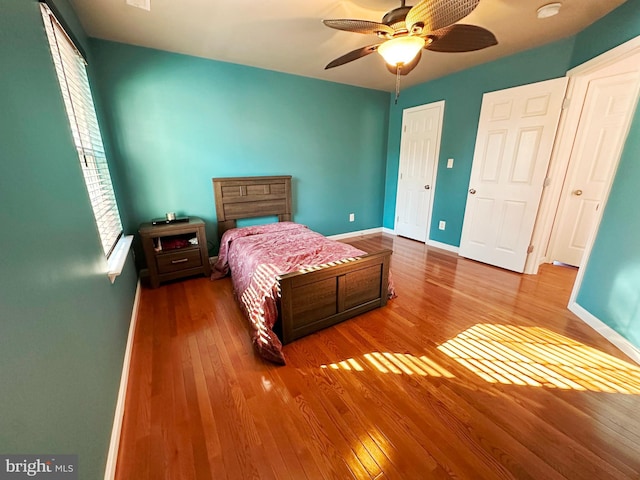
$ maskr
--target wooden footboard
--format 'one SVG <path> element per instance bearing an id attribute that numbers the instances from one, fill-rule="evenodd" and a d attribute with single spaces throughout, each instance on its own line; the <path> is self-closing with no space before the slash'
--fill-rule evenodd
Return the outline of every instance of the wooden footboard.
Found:
<path id="1" fill-rule="evenodd" d="M 279 276 L 281 292 L 281 305 L 280 314 L 282 342 L 286 344 L 294 340 L 368 311 L 385 305 L 388 297 L 388 280 L 391 249 L 364 255 L 356 259 L 346 260 L 300 272 L 295 272 Z"/>

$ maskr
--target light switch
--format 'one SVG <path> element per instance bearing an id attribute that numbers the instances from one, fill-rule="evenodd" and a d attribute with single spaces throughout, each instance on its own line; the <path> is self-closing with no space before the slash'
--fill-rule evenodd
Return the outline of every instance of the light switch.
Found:
<path id="1" fill-rule="evenodd" d="M 449 169 L 453 168 L 454 159 L 453 158 L 449 158 L 447 161 L 447 168 Z"/>

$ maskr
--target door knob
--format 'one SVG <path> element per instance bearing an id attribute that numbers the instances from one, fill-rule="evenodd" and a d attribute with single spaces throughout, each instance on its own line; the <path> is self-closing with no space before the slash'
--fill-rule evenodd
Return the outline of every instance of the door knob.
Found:
<path id="1" fill-rule="evenodd" d="M 430 185 L 424 185 L 424 189 L 427 190 L 431 189 L 430 188 Z"/>
<path id="2" fill-rule="evenodd" d="M 583 191 L 579 189 L 573 192 L 573 194 L 577 196 L 581 196 L 583 193 Z"/>
<path id="3" fill-rule="evenodd" d="M 476 193 L 476 190 L 472 188 L 472 189 L 469 190 L 469 193 L 473 195 L 474 194 Z"/>

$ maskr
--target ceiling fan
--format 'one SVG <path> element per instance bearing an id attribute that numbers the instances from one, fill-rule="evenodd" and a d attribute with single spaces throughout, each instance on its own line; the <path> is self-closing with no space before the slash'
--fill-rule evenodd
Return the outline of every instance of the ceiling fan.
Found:
<path id="1" fill-rule="evenodd" d="M 422 0 L 414 6 L 405 6 L 405 0 L 401 0 L 401 6 L 386 13 L 380 22 L 352 19 L 336 19 L 322 20 L 325 25 L 332 28 L 350 32 L 375 35 L 381 40 L 377 43 L 354 50 L 330 62 L 324 69 L 333 68 L 363 57 L 377 51 L 384 58 L 388 71 L 398 76 L 407 74 L 416 67 L 420 60 L 422 49 L 439 52 L 466 52 L 478 50 L 492 46 L 498 43 L 493 33 L 483 27 L 455 23 L 471 13 L 481 0 Z M 397 82 L 396 95 L 399 83 Z"/>

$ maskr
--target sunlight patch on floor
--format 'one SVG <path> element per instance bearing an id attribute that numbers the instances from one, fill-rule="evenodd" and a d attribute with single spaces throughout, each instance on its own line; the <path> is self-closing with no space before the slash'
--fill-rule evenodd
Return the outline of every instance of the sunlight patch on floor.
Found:
<path id="1" fill-rule="evenodd" d="M 326 368 L 336 370 L 359 371 L 364 371 L 365 368 L 374 369 L 381 373 L 390 373 L 398 375 L 411 375 L 439 377 L 451 378 L 454 376 L 441 366 L 424 355 L 419 357 L 406 353 L 372 352 L 363 355 L 363 360 L 358 360 L 351 358 L 335 363 L 321 365 L 321 368 Z"/>
<path id="2" fill-rule="evenodd" d="M 441 345 L 437 348 L 488 382 L 528 386 L 628 394 L 640 394 L 640 368 L 574 340 L 541 327 L 527 327 L 491 324 L 477 324 Z"/>

